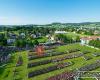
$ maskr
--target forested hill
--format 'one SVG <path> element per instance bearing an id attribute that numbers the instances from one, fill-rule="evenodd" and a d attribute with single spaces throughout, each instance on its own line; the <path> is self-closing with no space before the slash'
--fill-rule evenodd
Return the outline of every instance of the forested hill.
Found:
<path id="1" fill-rule="evenodd" d="M 100 22 L 83 22 L 81 23 L 54 23 L 42 25 L 33 24 L 21 25 L 0 25 L 0 27 L 100 27 Z"/>

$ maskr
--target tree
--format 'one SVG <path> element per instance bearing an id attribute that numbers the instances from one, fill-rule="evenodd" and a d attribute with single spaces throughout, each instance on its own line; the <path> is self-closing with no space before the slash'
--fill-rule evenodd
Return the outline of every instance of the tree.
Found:
<path id="1" fill-rule="evenodd" d="M 76 42 L 79 42 L 80 40 L 80 36 L 76 36 Z"/>
<path id="2" fill-rule="evenodd" d="M 27 43 L 28 46 L 32 46 L 33 47 L 34 46 L 34 42 L 31 41 L 33 40 L 28 40 Z"/>
<path id="3" fill-rule="evenodd" d="M 7 39 L 5 38 L 5 34 L 0 34 L 0 45 L 5 46 L 7 46 Z"/>
<path id="4" fill-rule="evenodd" d="M 73 39 L 72 41 L 72 38 L 67 36 L 63 34 L 58 34 L 57 36 L 56 34 L 56 39 L 62 42 L 67 43 L 72 43 Z"/>
<path id="5" fill-rule="evenodd" d="M 39 45 L 39 44 L 38 40 L 34 40 L 34 45 Z"/>
<path id="6" fill-rule="evenodd" d="M 22 40 L 16 40 L 15 45 L 15 46 L 20 47 L 26 47 L 26 40 L 20 39 Z"/>
<path id="7" fill-rule="evenodd" d="M 100 48 L 100 40 L 91 40 L 89 43 L 90 46 L 94 46 L 95 47 Z"/>

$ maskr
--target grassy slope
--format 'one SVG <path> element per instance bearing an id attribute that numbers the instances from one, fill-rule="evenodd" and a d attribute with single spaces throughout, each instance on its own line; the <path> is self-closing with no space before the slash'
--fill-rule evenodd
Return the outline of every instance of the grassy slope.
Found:
<path id="1" fill-rule="evenodd" d="M 68 46 L 65 46 L 59 47 L 55 50 L 60 51 L 62 51 L 60 52 L 68 50 L 72 48 L 72 49 L 75 48 L 80 48 L 82 52 L 83 51 L 86 51 L 87 50 L 91 52 L 92 53 L 88 53 L 85 55 L 88 55 L 92 57 L 92 59 L 87 61 L 82 58 L 84 57 L 81 57 L 73 59 L 64 60 L 63 62 L 70 61 L 74 62 L 76 64 L 73 65 L 60 70 L 53 71 L 45 74 L 40 75 L 30 79 L 28 80 L 41 80 L 39 79 L 44 80 L 47 78 L 51 76 L 53 76 L 57 74 L 59 74 L 63 72 L 68 70 L 72 70 L 80 67 L 85 65 L 90 64 L 93 62 L 94 62 L 98 59 L 100 59 L 100 57 L 95 57 L 91 54 L 96 51 L 95 49 L 91 49 L 91 48 L 85 46 L 83 47 L 79 46 L 81 45 L 75 44 L 74 45 L 72 44 Z M 50 66 L 50 64 L 49 64 L 45 65 L 42 66 L 45 67 Z M 38 67 L 35 67 L 36 70 Z M 99 49 L 99 51 L 100 51 L 100 50 Z M 47 59 L 47 58 L 46 57 L 46 59 Z M 40 60 L 41 60 L 41 59 L 40 58 Z M 88 79 L 87 78 L 87 80 L 88 80 Z"/>
<path id="2" fill-rule="evenodd" d="M 5 68 L 4 71 L 0 77 L 0 80 L 13 80 L 19 78 L 24 78 L 22 79 L 27 80 L 27 57 L 26 59 L 27 55 L 27 53 L 26 55 L 27 51 L 22 51 L 24 52 L 18 52 L 12 55 L 14 56 L 13 61 L 14 62 L 9 63 Z M 16 63 L 18 59 L 19 54 L 20 55 L 22 55 L 23 59 L 23 65 L 18 67 L 16 67 Z M 14 70 L 17 70 L 18 72 L 18 73 L 15 77 L 14 74 Z"/>
<path id="3" fill-rule="evenodd" d="M 27 63 L 32 62 L 43 60 L 45 60 L 57 57 L 57 56 L 52 57 L 48 57 L 34 60 L 30 61 L 28 61 L 27 56 L 27 51 L 19 52 L 18 52 L 12 55 L 14 56 L 13 61 L 14 62 L 9 63 L 5 68 L 4 72 L 3 72 L 1 76 L 0 74 L 0 80 L 13 80 L 13 78 L 24 80 L 44 80 L 49 77 L 52 76 L 59 74 L 65 71 L 72 70 L 73 70 L 80 67 L 85 65 L 90 64 L 93 62 L 94 62 L 98 59 L 100 59 L 100 57 L 95 57 L 91 54 L 93 53 L 98 50 L 92 49 L 90 47 L 82 46 L 78 45 L 80 44 L 72 44 L 65 46 L 61 46 L 56 49 L 56 51 L 60 52 L 67 51 L 70 49 L 77 48 L 81 49 L 81 51 L 86 51 L 86 50 L 90 51 L 90 53 L 84 54 L 91 57 L 93 58 L 87 61 L 82 58 L 84 57 L 80 57 L 72 59 L 68 59 L 63 61 L 64 62 L 72 61 L 74 64 L 71 66 L 64 68 L 60 70 L 57 70 L 44 74 L 28 79 L 27 77 L 27 73 L 31 71 L 32 71 L 46 67 L 48 67 L 52 65 L 56 65 L 53 63 L 48 64 L 35 67 L 27 69 Z M 18 55 L 22 55 L 24 62 L 22 66 L 16 67 L 15 68 L 16 62 L 18 59 Z M 14 72 L 12 72 L 16 69 L 18 72 L 19 73 L 15 76 L 14 77 Z M 63 56 L 68 55 L 70 54 L 66 54 L 62 55 L 58 55 L 61 56 Z M 100 68 L 99 68 L 97 69 L 96 70 L 96 71 L 100 71 Z M 91 80 L 89 79 L 83 79 L 86 80 Z M 97 51 L 100 52 L 100 50 Z"/>

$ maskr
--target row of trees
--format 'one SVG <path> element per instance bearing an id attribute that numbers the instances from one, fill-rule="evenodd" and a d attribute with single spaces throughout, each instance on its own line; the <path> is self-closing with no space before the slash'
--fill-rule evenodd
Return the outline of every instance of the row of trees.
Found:
<path id="1" fill-rule="evenodd" d="M 75 38 L 67 36 L 63 34 L 59 34 L 57 35 L 56 36 L 56 40 L 58 40 L 62 42 L 67 43 L 79 42 L 80 41 L 80 37 L 78 36 L 73 37 Z"/>
<path id="2" fill-rule="evenodd" d="M 19 39 L 21 40 L 16 40 L 15 45 L 17 47 L 27 47 L 25 46 L 29 47 L 33 47 L 34 45 L 38 45 L 39 44 L 38 40 L 30 41 L 32 40 Z"/>
<path id="3" fill-rule="evenodd" d="M 21 47 L 25 47 L 27 45 L 28 46 L 32 46 L 40 44 L 39 43 L 37 39 L 32 40 L 34 39 L 29 39 L 29 41 L 26 37 L 26 39 L 16 39 L 16 41 L 12 44 L 10 45 L 12 46 Z M 6 34 L 1 33 L 3 34 L 0 34 L 0 46 L 8 46 L 10 44 L 7 44 L 7 39 L 5 35 Z"/>
<path id="4" fill-rule="evenodd" d="M 95 47 L 100 48 L 100 40 L 96 39 L 98 40 L 91 40 L 89 43 L 90 46 L 94 46 Z"/>
<path id="5" fill-rule="evenodd" d="M 43 27 L 33 26 L 29 25 L 31 26 L 26 27 L 28 26 L 20 26 L 6 27 L 5 26 L 4 31 L 11 32 L 17 31 L 15 32 L 20 33 L 22 33 L 23 32 L 27 34 L 32 33 L 32 34 L 41 33 L 43 35 L 50 34 L 48 33 L 52 33 L 57 29 L 53 27 Z"/>
<path id="6" fill-rule="evenodd" d="M 5 34 L 0 34 L 0 45 L 3 46 L 7 46 L 7 37 L 6 39 Z"/>

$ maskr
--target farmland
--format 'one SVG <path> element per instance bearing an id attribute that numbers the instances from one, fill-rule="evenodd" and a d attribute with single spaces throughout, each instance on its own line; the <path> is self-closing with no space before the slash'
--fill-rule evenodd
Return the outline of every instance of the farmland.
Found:
<path id="1" fill-rule="evenodd" d="M 83 46 L 79 44 L 68 44 L 70 45 L 59 46 L 54 49 L 51 49 L 50 55 L 51 54 L 54 52 L 64 52 L 64 55 L 63 53 L 60 55 L 51 56 L 47 57 L 39 58 L 31 60 L 28 59 L 28 53 L 30 53 L 30 52 L 31 51 L 25 51 L 17 52 L 12 55 L 12 59 L 11 61 L 13 62 L 10 62 L 7 64 L 8 65 L 0 69 L 0 75 L 1 73 L 0 78 L 2 80 L 28 80 L 44 80 L 52 76 L 54 76 L 58 74 L 61 74 L 62 72 L 76 70 L 77 68 L 81 68 L 81 67 L 92 63 L 96 61 L 96 60 L 100 60 L 100 56 L 97 57 L 93 56 L 93 53 L 98 52 L 100 52 L 100 50 L 98 50 L 85 46 Z M 86 53 L 81 56 L 74 58 L 68 58 L 67 60 L 67 58 L 63 60 L 61 60 L 60 63 L 72 62 L 73 64 L 69 66 L 63 68 L 48 72 L 48 73 L 41 74 L 30 78 L 28 76 L 29 73 L 34 71 L 37 70 L 43 69 L 51 66 L 57 65 L 59 62 L 57 63 L 58 62 L 53 62 L 47 63 L 42 65 L 42 64 L 35 66 L 34 66 L 30 68 L 27 67 L 28 63 L 32 63 L 46 60 L 50 60 L 58 58 L 60 58 L 71 55 L 76 54 L 85 53 L 83 52 L 88 52 Z M 22 56 L 23 62 L 24 63 L 20 66 L 16 66 L 16 62 L 18 61 L 18 57 L 19 55 Z M 84 55 L 87 56 L 91 57 L 91 59 L 87 60 L 86 61 L 83 57 Z M 71 50 L 76 50 L 74 49 L 79 49 L 79 51 L 74 51 L 76 52 L 72 51 L 71 53 Z M 98 68 L 93 71 L 97 71 L 100 69 Z M 31 52 L 31 55 L 32 54 L 34 55 L 35 52 Z M 48 52 L 48 50 L 45 51 Z M 81 79 L 84 80 L 86 79 Z M 93 80 L 95 80 L 94 78 Z"/>

